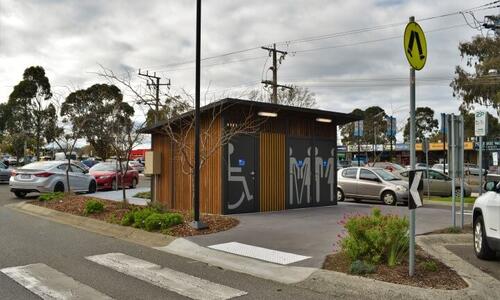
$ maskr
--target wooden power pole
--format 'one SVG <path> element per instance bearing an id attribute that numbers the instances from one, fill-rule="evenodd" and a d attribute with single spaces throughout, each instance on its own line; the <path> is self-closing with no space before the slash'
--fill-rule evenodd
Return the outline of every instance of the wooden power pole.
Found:
<path id="1" fill-rule="evenodd" d="M 145 104 L 149 106 L 150 108 L 154 108 L 154 121 L 155 125 L 159 120 L 158 119 L 160 103 L 160 86 L 168 86 L 168 88 L 171 84 L 171 80 L 167 78 L 168 82 L 166 83 L 160 83 L 161 79 L 161 77 L 157 76 L 155 71 L 151 76 L 147 70 L 146 73 L 142 72 L 139 68 L 138 75 L 147 78 L 147 85 L 148 87 L 153 86 L 155 87 L 156 96 L 153 102 L 147 101 L 144 103 L 139 103 L 141 104 Z"/>
<path id="2" fill-rule="evenodd" d="M 278 66 L 282 61 L 288 53 L 286 51 L 278 50 L 276 48 L 276 44 L 273 44 L 273 48 L 265 47 L 260 47 L 263 49 L 269 51 L 269 54 L 272 55 L 273 59 L 273 66 L 269 68 L 273 71 L 273 79 L 272 81 L 266 80 L 262 80 L 264 81 L 260 82 L 266 85 L 270 85 L 273 87 L 273 91 L 271 99 L 273 103 L 277 104 L 278 102 L 278 95 L 277 93 L 278 87 L 289 89 L 292 89 L 292 87 L 284 85 L 279 85 L 278 83 L 277 76 Z M 277 53 L 281 54 L 281 55 L 278 60 Z"/>

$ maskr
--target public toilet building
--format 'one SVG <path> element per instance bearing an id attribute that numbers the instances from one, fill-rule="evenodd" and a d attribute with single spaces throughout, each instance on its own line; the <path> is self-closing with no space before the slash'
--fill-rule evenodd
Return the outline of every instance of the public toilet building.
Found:
<path id="1" fill-rule="evenodd" d="M 336 190 L 337 182 L 337 126 L 358 120 L 354 115 L 322 110 L 302 108 L 268 103 L 226 98 L 202 107 L 200 111 L 202 165 L 200 175 L 200 208 L 203 213 L 226 214 L 270 211 L 337 204 Z M 155 180 L 156 184 L 155 192 L 157 200 L 172 209 L 188 210 L 192 209 L 192 169 L 194 137 L 194 112 L 191 111 L 180 116 L 160 122 L 141 131 L 152 135 L 152 150 L 161 166 Z"/>

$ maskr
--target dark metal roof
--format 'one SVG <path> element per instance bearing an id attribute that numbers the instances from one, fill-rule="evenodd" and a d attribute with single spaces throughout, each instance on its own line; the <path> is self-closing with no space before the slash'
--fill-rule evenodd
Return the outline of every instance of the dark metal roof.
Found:
<path id="1" fill-rule="evenodd" d="M 254 101 L 231 98 L 225 98 L 209 104 L 200 108 L 200 114 L 203 114 L 216 108 L 227 107 L 232 106 L 233 107 L 237 105 L 255 108 L 273 112 L 293 112 L 302 114 L 317 118 L 319 117 L 330 118 L 332 119 L 334 124 L 338 125 L 342 125 L 362 119 L 363 118 L 352 114 L 315 109 L 290 106 L 266 102 Z M 161 127 L 167 124 L 194 114 L 194 110 L 192 110 L 169 120 L 164 120 L 140 130 L 141 133 L 151 133 L 156 129 Z"/>

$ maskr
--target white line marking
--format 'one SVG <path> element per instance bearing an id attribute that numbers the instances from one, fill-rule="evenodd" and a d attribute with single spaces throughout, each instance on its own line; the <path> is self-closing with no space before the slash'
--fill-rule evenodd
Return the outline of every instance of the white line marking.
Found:
<path id="1" fill-rule="evenodd" d="M 161 266 L 121 253 L 109 253 L 107 254 L 85 257 L 89 260 L 120 272 L 174 292 L 187 297 L 200 300 L 209 299 L 217 300 L 222 299 L 229 299 L 248 294 L 245 292 L 190 275 L 167 268 L 162 268 Z"/>
<path id="2" fill-rule="evenodd" d="M 113 299 L 108 296 L 99 292 L 88 286 L 83 284 L 64 274 L 44 264 L 37 263 L 24 266 L 13 267 L 1 269 L 0 271 L 33 293 L 45 300 L 74 299 L 82 300 L 85 299 Z"/>
<path id="3" fill-rule="evenodd" d="M 265 261 L 272 262 L 278 264 L 285 265 L 293 263 L 304 260 L 310 258 L 309 256 L 305 256 L 264 248 L 251 245 L 244 244 L 236 242 L 230 242 L 226 243 L 208 246 L 209 248 L 243 256 L 254 258 Z"/>

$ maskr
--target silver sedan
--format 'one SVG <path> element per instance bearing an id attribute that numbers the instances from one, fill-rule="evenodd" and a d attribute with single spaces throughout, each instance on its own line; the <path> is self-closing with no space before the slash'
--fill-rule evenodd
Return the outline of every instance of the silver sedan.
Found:
<path id="1" fill-rule="evenodd" d="M 408 183 L 402 180 L 391 173 L 381 168 L 352 167 L 338 170 L 338 179 L 337 200 L 342 201 L 346 198 L 352 198 L 359 201 L 363 199 L 370 200 L 379 200 L 388 205 L 396 205 L 398 201 L 408 201 Z"/>
<path id="2" fill-rule="evenodd" d="M 23 198 L 29 193 L 60 192 L 65 192 L 70 190 L 73 192 L 87 192 L 91 193 L 95 192 L 97 187 L 95 178 L 73 163 L 68 166 L 68 163 L 63 161 L 42 161 L 28 164 L 14 171 L 9 182 L 10 190 L 19 198 Z M 69 167 L 69 181 L 70 187 L 67 186 L 66 171 Z"/>

